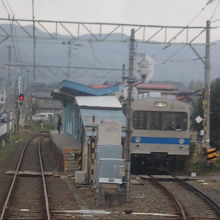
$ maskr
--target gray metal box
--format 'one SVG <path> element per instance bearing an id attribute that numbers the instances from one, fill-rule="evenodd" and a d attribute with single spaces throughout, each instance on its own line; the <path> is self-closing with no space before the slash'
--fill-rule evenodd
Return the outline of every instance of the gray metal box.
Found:
<path id="1" fill-rule="evenodd" d="M 97 145 L 96 154 L 97 161 L 98 160 L 102 158 L 109 158 L 122 159 L 122 151 L 123 149 L 121 145 Z"/>
<path id="2" fill-rule="evenodd" d="M 107 183 L 118 184 L 122 184 L 122 171 L 124 168 L 124 160 L 122 159 L 104 158 L 105 159 L 100 159 L 98 162 L 98 183 Z"/>
<path id="3" fill-rule="evenodd" d="M 96 151 L 96 173 L 95 171 L 96 177 L 96 182 L 97 184 L 102 183 L 107 183 L 122 184 L 122 179 L 124 171 L 125 163 L 123 158 L 122 160 L 122 149 L 123 149 L 121 145 L 98 145 Z"/>

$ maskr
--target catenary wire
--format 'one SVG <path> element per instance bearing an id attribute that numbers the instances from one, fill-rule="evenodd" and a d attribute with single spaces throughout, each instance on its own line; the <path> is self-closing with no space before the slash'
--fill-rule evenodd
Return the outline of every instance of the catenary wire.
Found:
<path id="1" fill-rule="evenodd" d="M 3 6 L 8 15 L 9 19 L 10 17 L 10 13 L 4 1 L 5 0 L 1 0 Z"/>
<path id="2" fill-rule="evenodd" d="M 205 27 L 201 32 L 188 43 L 183 45 L 176 51 L 168 58 L 161 64 L 164 64 L 166 63 L 175 56 L 186 46 L 190 44 L 195 40 L 202 34 L 203 34 L 203 33 L 206 29 Z"/>
<path id="3" fill-rule="evenodd" d="M 12 17 L 14 17 L 14 13 L 10 4 L 8 1 L 9 0 L 5 0 L 8 8 L 12 15 Z"/>
<path id="4" fill-rule="evenodd" d="M 215 16 L 215 15 L 220 3 L 220 0 L 218 0 L 217 4 L 210 18 L 210 21 L 212 21 L 214 16 Z"/>
<path id="5" fill-rule="evenodd" d="M 160 53 L 161 51 L 165 50 L 169 47 L 171 46 L 171 42 L 177 38 L 188 26 L 189 28 L 189 25 L 193 23 L 200 14 L 204 11 L 211 2 L 209 0 L 196 15 L 192 18 L 188 24 L 184 27 L 172 38 L 167 42 L 167 45 L 162 48 L 151 56 L 154 57 Z"/>

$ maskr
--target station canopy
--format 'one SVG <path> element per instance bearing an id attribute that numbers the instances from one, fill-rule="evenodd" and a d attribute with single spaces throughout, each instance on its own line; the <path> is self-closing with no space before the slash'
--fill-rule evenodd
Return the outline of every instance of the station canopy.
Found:
<path id="1" fill-rule="evenodd" d="M 120 87 L 120 84 L 116 84 L 111 86 L 107 86 L 99 88 L 95 88 L 91 86 L 78 83 L 72 81 L 64 80 L 63 80 L 56 89 L 53 90 L 51 94 L 55 99 L 59 99 L 61 101 L 77 96 L 103 96 L 113 94 L 119 91 Z"/>

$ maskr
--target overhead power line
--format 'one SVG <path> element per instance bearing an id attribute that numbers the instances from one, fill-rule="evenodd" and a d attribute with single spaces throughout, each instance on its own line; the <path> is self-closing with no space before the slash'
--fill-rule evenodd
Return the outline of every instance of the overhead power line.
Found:
<path id="1" fill-rule="evenodd" d="M 212 21 L 214 16 L 215 16 L 215 15 L 220 3 L 220 0 L 218 0 L 217 4 L 213 12 L 213 13 L 210 18 L 210 21 Z"/>
<path id="2" fill-rule="evenodd" d="M 220 22 L 220 19 L 215 19 L 217 20 L 212 21 L 212 23 Z"/>
<path id="3" fill-rule="evenodd" d="M 8 15 L 9 19 L 10 17 L 10 12 L 7 7 L 4 1 L 5 0 L 1 0 L 3 6 Z"/>
<path id="4" fill-rule="evenodd" d="M 204 31 L 205 33 L 206 28 L 204 29 L 192 40 L 187 44 L 182 45 L 181 48 L 180 48 L 176 51 L 167 59 L 161 64 L 163 64 L 167 63 L 167 62 L 178 54 L 185 46 L 189 45 L 202 34 L 203 34 Z"/>
<path id="5" fill-rule="evenodd" d="M 9 8 L 10 13 L 11 11 L 12 17 L 14 17 L 14 13 L 10 4 L 8 0 L 5 0 L 8 8 Z"/>
<path id="6" fill-rule="evenodd" d="M 65 69 L 69 68 L 72 69 L 77 69 L 94 70 L 103 70 L 118 71 L 122 71 L 122 67 L 121 69 L 117 68 L 106 68 L 102 67 L 104 68 L 94 67 L 87 67 L 73 66 L 67 67 L 69 66 L 64 66 L 48 65 L 35 65 L 36 68 L 41 68 L 39 67 L 46 68 L 55 68 L 60 69 L 58 68 Z M 4 66 L 11 67 L 33 67 L 33 65 L 31 64 L 13 64 L 7 65 L 9 64 L 4 64 Z"/>
<path id="7" fill-rule="evenodd" d="M 101 66 L 99 61 L 94 50 L 93 43 L 90 41 L 89 43 L 91 50 L 93 58 L 95 62 L 96 67 Z"/>
<path id="8" fill-rule="evenodd" d="M 194 17 L 190 20 L 188 24 L 181 29 L 177 34 L 168 41 L 166 46 L 165 46 L 161 49 L 152 55 L 152 57 L 154 57 L 160 53 L 161 51 L 165 50 L 170 47 L 173 40 L 174 40 L 186 29 L 195 21 L 198 16 L 199 18 L 199 16 L 207 7 L 211 2 L 210 1 L 210 0 L 209 1 L 209 2 L 206 3 Z M 211 0 L 212 1 L 214 0 Z"/>

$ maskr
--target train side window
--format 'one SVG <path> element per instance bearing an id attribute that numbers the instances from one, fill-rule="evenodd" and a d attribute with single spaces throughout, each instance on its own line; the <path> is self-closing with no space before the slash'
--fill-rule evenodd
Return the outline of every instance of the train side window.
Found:
<path id="1" fill-rule="evenodd" d="M 144 120 L 145 122 L 144 116 L 144 112 L 142 111 L 135 111 L 133 114 L 133 127 L 136 129 L 146 129 L 144 125 Z"/>
<path id="2" fill-rule="evenodd" d="M 182 130 L 186 130 L 187 128 L 187 113 L 183 112 L 169 112 L 149 111 L 135 111 L 133 114 L 133 127 L 134 129 L 153 130 L 166 130 L 171 131 Z"/>
<path id="3" fill-rule="evenodd" d="M 152 114 L 147 118 L 151 119 L 151 123 L 149 127 L 148 128 L 148 129 L 153 130 L 161 130 L 161 116 L 160 112 L 148 112 Z"/>
<path id="4" fill-rule="evenodd" d="M 142 111 L 135 111 L 133 114 L 133 128 L 136 129 L 142 129 L 146 130 L 150 129 L 150 128 L 152 125 L 152 120 L 153 122 L 152 117 L 153 117 L 152 112 Z"/>

